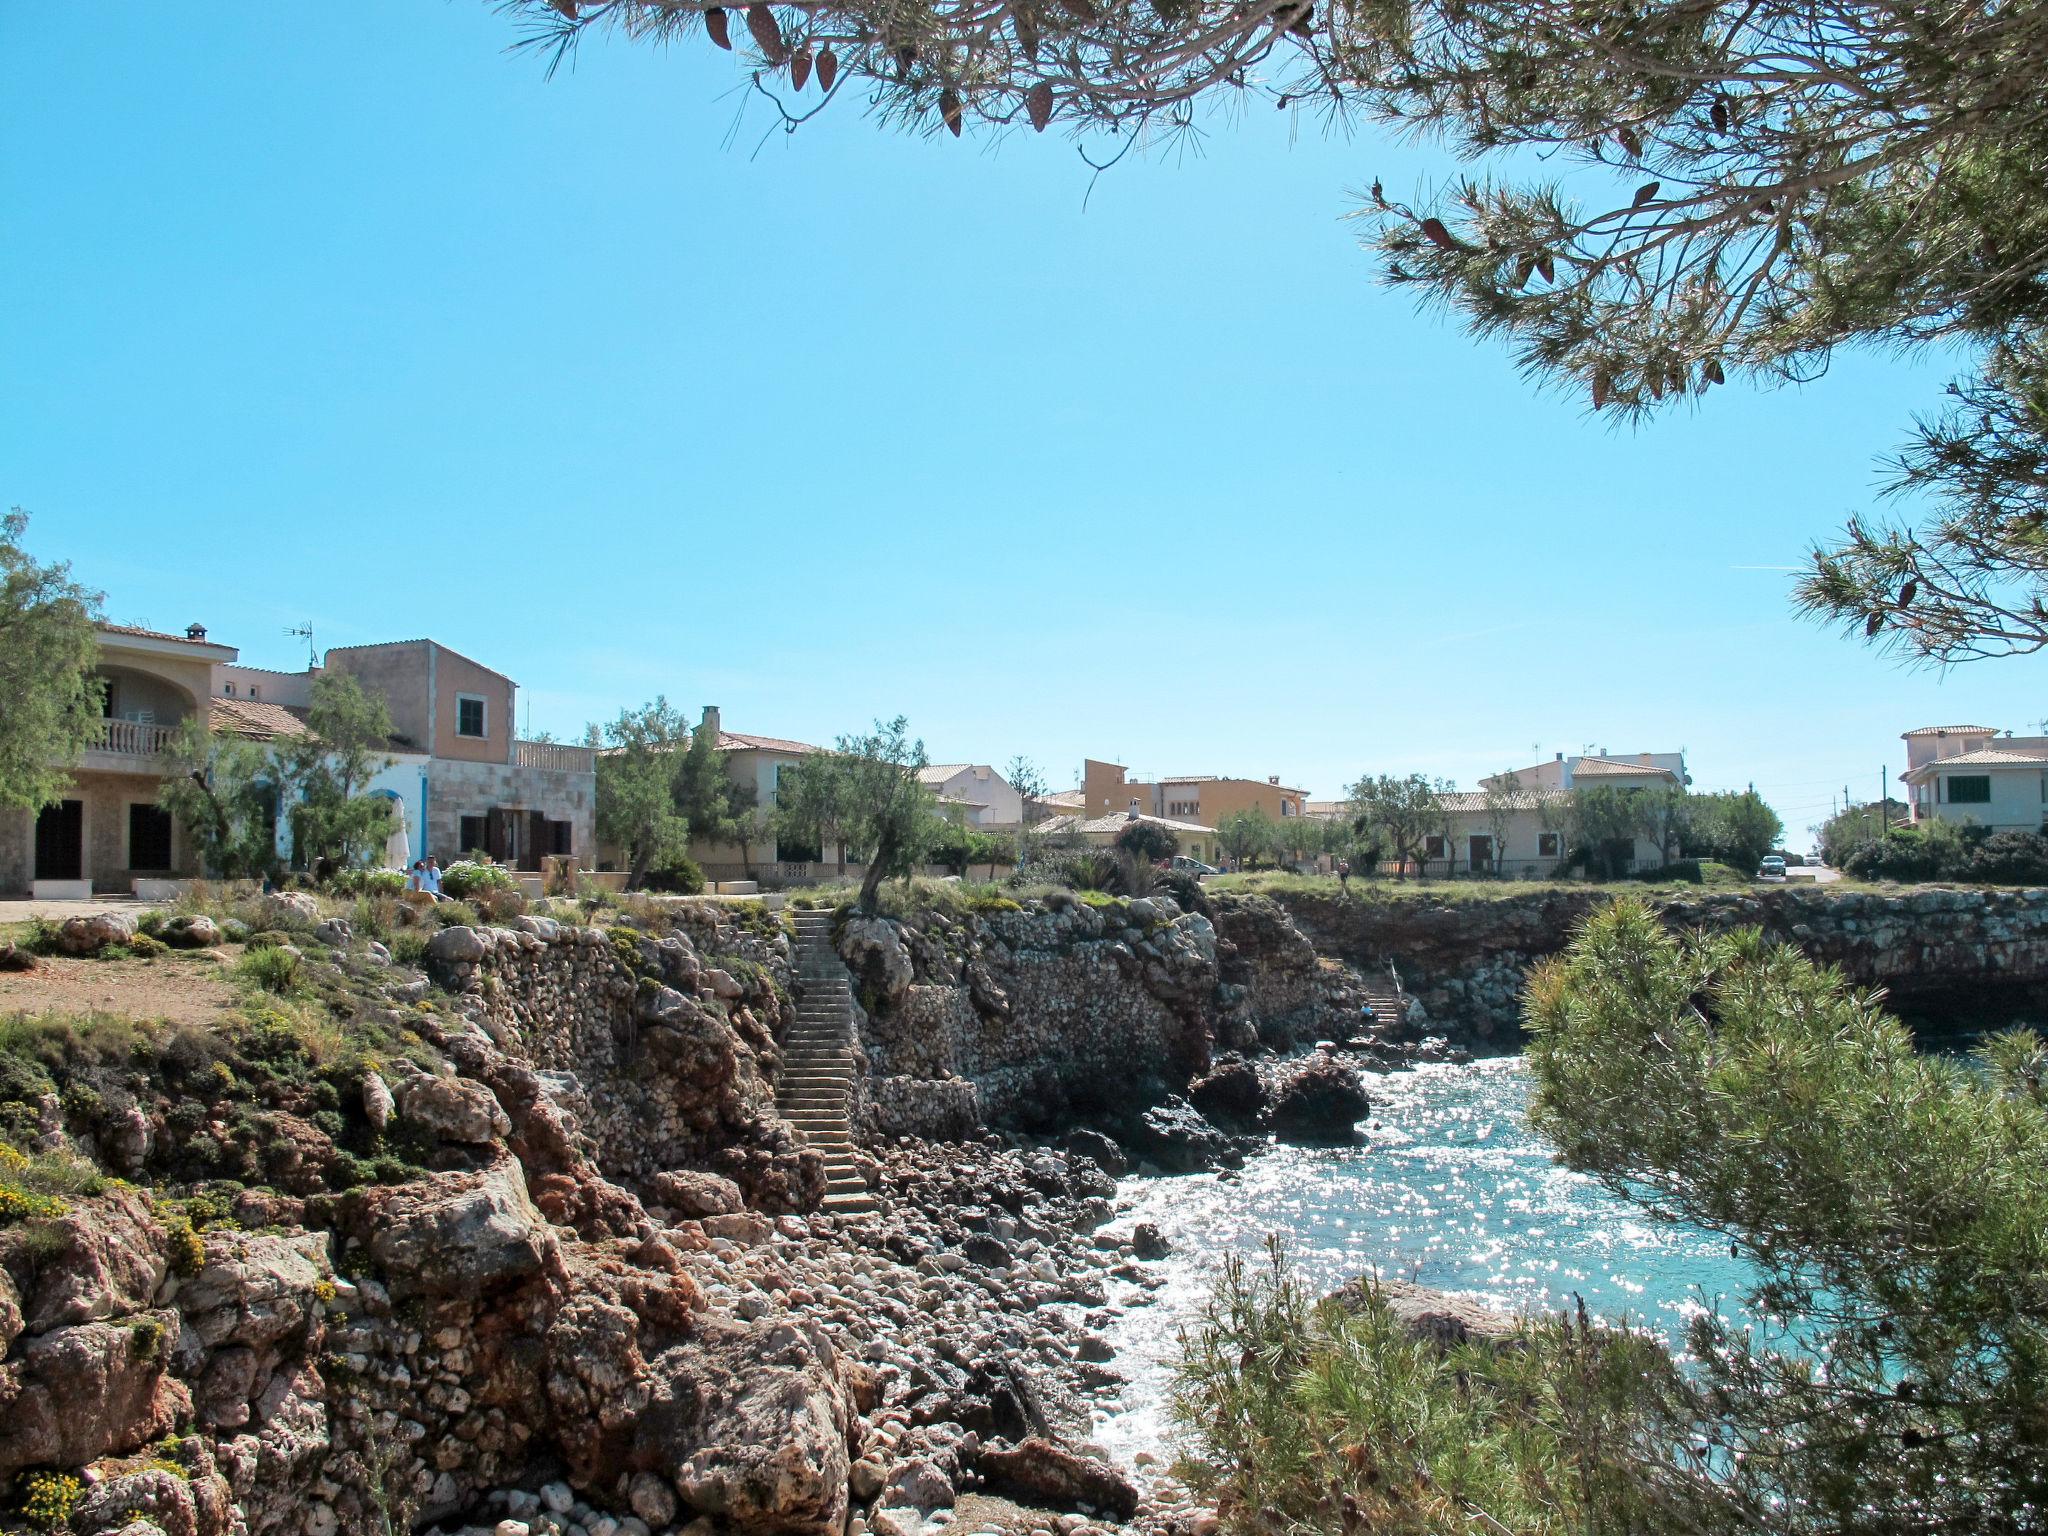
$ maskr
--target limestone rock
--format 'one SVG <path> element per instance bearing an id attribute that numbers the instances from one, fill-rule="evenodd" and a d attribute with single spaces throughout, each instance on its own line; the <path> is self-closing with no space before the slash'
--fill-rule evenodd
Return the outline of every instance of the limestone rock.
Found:
<path id="1" fill-rule="evenodd" d="M 66 953 L 76 955 L 91 955 L 109 945 L 124 944 L 134 937 L 136 930 L 134 919 L 125 914 L 106 912 L 76 916 L 65 919 L 58 929 L 57 944 Z"/>
<path id="2" fill-rule="evenodd" d="M 1134 1151 L 1168 1173 L 1196 1171 L 1219 1163 L 1231 1150 L 1229 1139 L 1182 1098 L 1170 1098 L 1164 1103 L 1148 1110 L 1135 1121 L 1127 1138 Z"/>
<path id="3" fill-rule="evenodd" d="M 1218 1123 L 1246 1130 L 1256 1124 L 1266 1108 L 1266 1092 L 1256 1069 L 1244 1060 L 1226 1060 L 1220 1062 L 1206 1075 L 1190 1085 L 1187 1098 L 1203 1115 Z"/>
<path id="4" fill-rule="evenodd" d="M 1104 1463 L 1089 1459 L 1039 1436 L 1031 1436 L 1013 1448 L 982 1447 L 975 1466 L 992 1489 L 1013 1493 L 1026 1501 L 1069 1510 L 1085 1504 L 1105 1511 L 1120 1520 L 1127 1520 L 1137 1511 L 1139 1491 L 1118 1471 Z"/>
<path id="5" fill-rule="evenodd" d="M 1363 1311 L 1375 1295 L 1414 1337 L 1447 1348 L 1474 1342 L 1500 1347 L 1516 1339 L 1521 1329 L 1517 1318 L 1472 1300 L 1403 1280 L 1362 1276 L 1347 1283 L 1330 1298 L 1348 1311 Z"/>
<path id="6" fill-rule="evenodd" d="M 401 1117 L 415 1123 L 442 1141 L 467 1145 L 479 1145 L 510 1134 L 512 1122 L 487 1085 L 470 1079 L 421 1074 L 401 1081 L 395 1092 Z"/>
<path id="7" fill-rule="evenodd" d="M 15 1278 L 23 1328 L 33 1334 L 68 1325 L 127 1316 L 149 1307 L 167 1272 L 166 1238 L 140 1191 L 114 1187 L 95 1198 L 78 1202 L 64 1214 L 31 1230 L 18 1226 L 0 1230 L 0 1264 Z"/>
<path id="8" fill-rule="evenodd" d="M 1281 1078 L 1273 1091 L 1270 1115 L 1275 1134 L 1285 1141 L 1313 1143 L 1342 1143 L 1354 1140 L 1356 1124 L 1370 1112 L 1370 1101 L 1354 1069 L 1330 1056 L 1318 1052 Z"/>
<path id="9" fill-rule="evenodd" d="M 473 965 L 482 960 L 490 949 L 485 935 L 473 927 L 456 926 L 442 929 L 429 940 L 425 952 L 428 960 L 445 965 Z"/>
<path id="10" fill-rule="evenodd" d="M 168 1432 L 189 1408 L 189 1393 L 166 1372 L 167 1342 L 179 1325 L 176 1313 L 156 1310 L 116 1322 L 90 1322 L 20 1339 L 0 1370 L 0 1399 L 9 1405 L 0 1418 L 0 1479 L 34 1465 L 75 1466 L 109 1454 L 129 1451 Z"/>
<path id="11" fill-rule="evenodd" d="M 370 1071 L 365 1074 L 361 1089 L 361 1099 L 365 1115 L 374 1130 L 381 1132 L 386 1128 L 395 1110 L 395 1099 L 389 1087 L 377 1071 Z"/>
<path id="12" fill-rule="evenodd" d="M 261 916 L 272 927 L 298 927 L 317 923 L 321 916 L 318 900 L 311 893 L 298 891 L 276 891 L 263 896 L 260 907 Z"/>
<path id="13" fill-rule="evenodd" d="M 366 1238 L 371 1253 L 391 1278 L 395 1289 L 431 1295 L 481 1295 L 539 1274 L 556 1250 L 556 1240 L 529 1198 L 517 1162 L 505 1155 L 477 1172 L 439 1175 L 410 1184 L 350 1193 L 350 1228 Z"/>
<path id="14" fill-rule="evenodd" d="M 216 947 L 223 941 L 221 929 L 212 918 L 202 914 L 177 914 L 165 921 L 160 932 L 161 940 L 171 947 L 185 949 L 199 949 Z"/>
<path id="15" fill-rule="evenodd" d="M 657 1172 L 651 1181 L 651 1193 L 656 1201 L 685 1217 L 697 1218 L 736 1213 L 745 1207 L 742 1192 L 732 1180 L 716 1174 L 694 1170 L 675 1169 Z"/>

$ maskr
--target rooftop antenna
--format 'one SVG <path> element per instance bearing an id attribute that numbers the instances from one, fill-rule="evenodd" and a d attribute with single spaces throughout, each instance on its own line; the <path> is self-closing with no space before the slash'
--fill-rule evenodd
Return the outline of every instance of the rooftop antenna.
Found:
<path id="1" fill-rule="evenodd" d="M 300 626 L 287 628 L 283 631 L 287 636 L 305 639 L 308 645 L 308 670 L 315 670 L 318 665 L 318 654 L 314 644 L 314 629 L 310 620 Z"/>

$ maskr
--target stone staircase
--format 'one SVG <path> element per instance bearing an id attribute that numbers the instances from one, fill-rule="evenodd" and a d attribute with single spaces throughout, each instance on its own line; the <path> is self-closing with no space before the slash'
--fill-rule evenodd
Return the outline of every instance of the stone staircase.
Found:
<path id="1" fill-rule="evenodd" d="M 1401 987 L 1398 975 L 1389 968 L 1381 973 L 1364 972 L 1359 977 L 1359 992 L 1374 1008 L 1378 1030 L 1397 1034 L 1407 1016 L 1407 998 Z"/>
<path id="2" fill-rule="evenodd" d="M 849 976 L 832 945 L 833 914 L 827 911 L 795 911 L 798 999 L 796 1019 L 783 1043 L 783 1068 L 777 1089 L 778 1110 L 825 1156 L 828 1183 L 821 1210 L 834 1215 L 859 1215 L 877 1210 L 875 1199 L 853 1163 L 853 1144 L 848 1113 L 853 1084 L 853 1015 Z"/>

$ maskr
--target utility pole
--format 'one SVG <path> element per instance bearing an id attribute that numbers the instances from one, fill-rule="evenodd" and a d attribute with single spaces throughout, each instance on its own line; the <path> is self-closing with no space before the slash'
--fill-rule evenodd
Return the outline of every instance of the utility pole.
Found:
<path id="1" fill-rule="evenodd" d="M 1887 834 L 1889 829 L 1887 796 L 1888 776 L 1888 765 L 1881 765 L 1880 792 L 1878 799 L 1881 822 L 1881 835 Z"/>

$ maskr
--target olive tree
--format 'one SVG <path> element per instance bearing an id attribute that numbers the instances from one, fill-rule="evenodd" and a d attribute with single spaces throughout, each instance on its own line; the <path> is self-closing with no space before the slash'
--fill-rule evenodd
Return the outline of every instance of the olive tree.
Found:
<path id="1" fill-rule="evenodd" d="M 68 563 L 38 563 L 21 547 L 28 516 L 17 507 L 0 519 L 0 700 L 0 806 L 34 811 L 56 800 L 70 781 L 69 772 L 100 727 L 104 686 L 93 670 L 99 647 L 95 627 L 101 597 L 72 581 Z"/>

